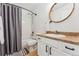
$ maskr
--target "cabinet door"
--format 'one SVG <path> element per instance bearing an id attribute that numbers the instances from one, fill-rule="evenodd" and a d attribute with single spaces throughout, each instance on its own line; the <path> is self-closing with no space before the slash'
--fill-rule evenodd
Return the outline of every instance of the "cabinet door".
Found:
<path id="1" fill-rule="evenodd" d="M 38 55 L 41 56 L 48 56 L 48 45 L 41 40 L 39 40 L 38 43 Z"/>

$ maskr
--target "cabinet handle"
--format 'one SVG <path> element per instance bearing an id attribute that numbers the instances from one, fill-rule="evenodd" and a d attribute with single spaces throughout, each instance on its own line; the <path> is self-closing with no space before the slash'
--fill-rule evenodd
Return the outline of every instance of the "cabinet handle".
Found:
<path id="1" fill-rule="evenodd" d="M 46 52 L 48 52 L 48 46 L 46 44 Z"/>
<path id="2" fill-rule="evenodd" d="M 76 49 L 65 46 L 65 48 L 73 51 Z"/>
<path id="3" fill-rule="evenodd" d="M 52 47 L 50 47 L 50 55 L 52 55 L 51 51 Z"/>

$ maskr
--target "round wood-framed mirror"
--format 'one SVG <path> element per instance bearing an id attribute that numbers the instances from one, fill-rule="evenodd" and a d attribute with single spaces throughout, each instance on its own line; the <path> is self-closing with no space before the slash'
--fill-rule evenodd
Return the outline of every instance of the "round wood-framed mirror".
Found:
<path id="1" fill-rule="evenodd" d="M 73 12 L 75 7 L 75 3 L 54 3 L 50 9 L 49 14 L 49 18 L 50 22 L 49 20 L 50 24 L 51 22 L 58 23 L 65 21 L 66 19 L 70 17 Z"/>

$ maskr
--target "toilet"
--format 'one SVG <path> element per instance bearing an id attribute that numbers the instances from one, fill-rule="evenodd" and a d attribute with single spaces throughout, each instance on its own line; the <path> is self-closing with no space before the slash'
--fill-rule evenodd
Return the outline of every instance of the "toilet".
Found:
<path id="1" fill-rule="evenodd" d="M 29 48 L 29 50 L 31 50 L 36 49 L 37 41 L 33 39 L 27 39 L 25 40 L 26 39 L 22 40 L 22 48 Z"/>
<path id="2" fill-rule="evenodd" d="M 22 42 L 22 47 L 27 46 L 31 46 L 36 44 L 38 42 L 36 40 L 32 39 L 23 39 Z"/>

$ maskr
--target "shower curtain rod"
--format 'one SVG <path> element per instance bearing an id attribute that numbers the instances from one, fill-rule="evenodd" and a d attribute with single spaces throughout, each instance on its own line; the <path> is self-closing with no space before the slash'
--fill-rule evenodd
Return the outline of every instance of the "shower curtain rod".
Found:
<path id="1" fill-rule="evenodd" d="M 8 3 L 4 3 L 7 4 L 12 5 L 23 9 L 28 11 L 35 15 L 37 15 L 37 14 L 23 7 L 12 4 Z"/>

